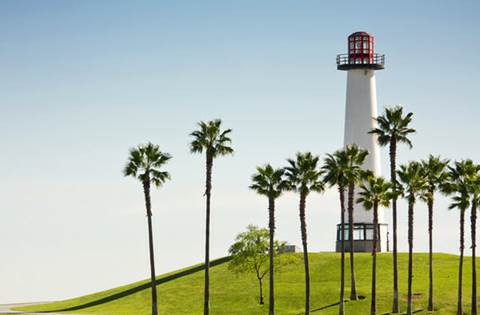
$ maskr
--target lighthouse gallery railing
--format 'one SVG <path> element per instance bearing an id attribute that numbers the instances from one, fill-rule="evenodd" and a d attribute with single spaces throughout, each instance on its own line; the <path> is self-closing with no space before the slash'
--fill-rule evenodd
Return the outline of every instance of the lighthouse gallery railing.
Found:
<path id="1" fill-rule="evenodd" d="M 373 58 L 367 58 L 369 59 L 365 60 L 362 58 L 351 58 L 349 54 L 338 54 L 336 60 L 338 66 L 347 65 L 353 65 L 357 64 L 359 65 L 364 64 L 379 65 L 384 66 L 385 64 L 385 55 L 383 54 L 375 54 L 374 53 Z"/>

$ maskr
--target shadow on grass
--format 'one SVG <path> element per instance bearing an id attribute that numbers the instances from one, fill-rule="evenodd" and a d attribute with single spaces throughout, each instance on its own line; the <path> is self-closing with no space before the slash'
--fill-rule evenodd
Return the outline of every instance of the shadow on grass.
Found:
<path id="1" fill-rule="evenodd" d="M 338 302 L 324 306 L 314 309 L 311 310 L 312 313 L 315 312 L 321 311 L 332 307 L 337 306 L 341 303 L 339 302 Z M 344 303 L 348 303 L 350 301 L 348 300 L 344 300 Z"/>
<path id="2" fill-rule="evenodd" d="M 399 314 L 403 315 L 404 314 L 408 314 L 405 312 L 397 313 L 385 312 L 387 313 L 382 313 L 382 315 L 390 315 Z M 422 308 L 414 310 L 413 309 L 412 313 L 419 313 L 425 310 Z"/>
<path id="3" fill-rule="evenodd" d="M 310 310 L 311 313 L 318 312 L 325 310 L 328 308 L 329 308 L 340 305 L 340 302 L 336 302 L 336 303 L 329 304 L 315 309 Z M 359 295 L 358 298 L 358 300 L 365 300 L 365 297 L 361 295 Z M 349 300 L 343 300 L 343 303 L 347 303 L 351 301 Z M 303 315 L 303 313 L 301 313 L 297 315 Z"/>
<path id="4" fill-rule="evenodd" d="M 43 311 L 43 313 L 50 313 L 70 311 L 79 310 L 86 308 L 95 306 L 117 300 L 144 290 L 151 288 L 151 282 L 146 283 L 118 293 L 113 294 L 109 296 L 103 298 L 79 305 L 67 308 L 59 309 L 55 310 Z M 187 276 L 200 271 L 204 270 L 204 264 L 198 266 L 190 268 L 180 272 L 158 279 L 156 279 L 155 284 L 159 285 L 176 279 Z M 210 262 L 210 268 L 224 263 L 230 260 L 230 257 L 223 257 Z"/>
<path id="5" fill-rule="evenodd" d="M 311 309 L 310 311 L 311 313 L 316 312 L 317 312 L 330 308 L 337 306 L 341 303 L 340 302 L 336 302 L 334 303 L 320 307 L 315 309 Z M 344 300 L 344 303 L 347 303 L 351 300 Z M 296 315 L 304 315 L 304 312 L 300 313 Z"/>

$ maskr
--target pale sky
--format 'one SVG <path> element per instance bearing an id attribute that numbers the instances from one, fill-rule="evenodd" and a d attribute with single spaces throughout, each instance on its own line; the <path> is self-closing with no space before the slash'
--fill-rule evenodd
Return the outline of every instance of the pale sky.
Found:
<path id="1" fill-rule="evenodd" d="M 266 200 L 247 189 L 256 166 L 268 162 L 280 167 L 298 151 L 311 151 L 322 156 L 342 147 L 346 73 L 336 70 L 335 55 L 346 52 L 346 37 L 351 33 L 362 29 L 375 35 L 377 52 L 386 54 L 386 69 L 377 73 L 379 112 L 386 105 L 401 104 L 414 113 L 414 148 L 399 147 L 399 162 L 423 158 L 432 153 L 453 159 L 468 158 L 480 162 L 478 139 L 480 47 L 478 14 L 480 7 L 478 1 L 377 1 L 367 4 L 349 1 L 327 3 L 318 1 L 160 1 L 0 1 L 0 251 L 0 303 L 59 299 L 91 293 L 149 277 L 147 229 L 141 184 L 121 174 L 130 147 L 150 140 L 174 156 L 166 167 L 173 179 L 152 194 L 156 263 L 159 274 L 203 261 L 204 239 L 204 157 L 188 153 L 189 134 L 200 120 L 221 118 L 232 133 L 235 156 L 214 160 L 212 222 L 212 257 L 224 257 L 235 236 L 249 224 L 267 226 Z M 310 196 L 307 211 L 310 251 L 333 251 L 336 225 L 340 217 L 336 191 L 330 190 L 324 194 Z M 458 212 L 447 210 L 447 200 L 439 196 L 435 216 L 435 251 L 456 253 L 458 248 Z M 277 238 L 300 246 L 297 195 L 286 194 L 277 203 Z M 415 251 L 427 251 L 426 205 L 418 203 L 415 218 Z M 399 210 L 399 249 L 406 251 L 406 207 L 402 201 Z M 386 150 L 382 151 L 383 172 L 389 168 Z"/>

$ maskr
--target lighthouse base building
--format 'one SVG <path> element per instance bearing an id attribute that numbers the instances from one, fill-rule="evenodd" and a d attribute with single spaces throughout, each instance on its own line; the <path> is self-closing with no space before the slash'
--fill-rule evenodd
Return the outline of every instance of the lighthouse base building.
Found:
<path id="1" fill-rule="evenodd" d="M 374 52 L 374 37 L 365 32 L 355 32 L 348 37 L 348 54 L 337 55 L 337 70 L 347 71 L 346 105 L 345 118 L 344 145 L 355 144 L 360 148 L 368 150 L 369 153 L 362 167 L 367 170 L 371 170 L 377 176 L 381 175 L 379 146 L 375 135 L 369 133 L 376 125 L 377 109 L 376 86 L 375 71 L 384 69 L 385 57 Z M 374 226 L 373 221 L 373 211 L 364 209 L 363 205 L 355 203 L 353 214 L 353 236 L 355 252 L 371 252 L 373 247 Z M 378 251 L 389 251 L 389 239 L 388 226 L 384 220 L 384 210 L 379 208 L 379 238 L 377 246 Z M 337 224 L 336 248 L 337 252 L 341 251 L 341 240 L 343 235 L 345 242 L 345 251 L 350 251 L 348 216 L 345 212 L 344 232 L 341 231 L 341 224 Z M 356 194 L 360 188 L 356 186 Z"/>
<path id="2" fill-rule="evenodd" d="M 354 234 L 354 252 L 371 252 L 373 248 L 373 223 L 354 223 L 353 236 Z M 379 234 L 380 238 L 377 243 L 377 252 L 386 252 L 390 251 L 389 246 L 389 236 L 388 225 L 384 223 L 379 223 L 379 229 L 380 233 Z M 339 223 L 337 226 L 336 252 L 341 252 L 341 226 Z M 348 235 L 349 231 L 348 222 L 345 225 L 345 250 L 346 252 L 350 251 L 350 244 Z"/>

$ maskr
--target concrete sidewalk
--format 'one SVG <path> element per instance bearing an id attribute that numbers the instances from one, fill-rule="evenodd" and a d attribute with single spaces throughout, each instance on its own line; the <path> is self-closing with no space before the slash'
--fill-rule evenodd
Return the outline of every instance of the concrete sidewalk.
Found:
<path id="1" fill-rule="evenodd" d="M 23 314 L 28 315 L 26 314 L 37 315 L 70 315 L 72 314 L 58 313 L 36 313 L 20 311 L 15 311 L 11 309 L 13 308 L 23 306 L 33 305 L 38 304 L 44 304 L 44 302 L 38 302 L 36 303 L 24 303 L 10 304 L 6 304 L 0 305 L 0 314 Z M 83 315 L 81 314 L 76 314 L 79 315 Z"/>

